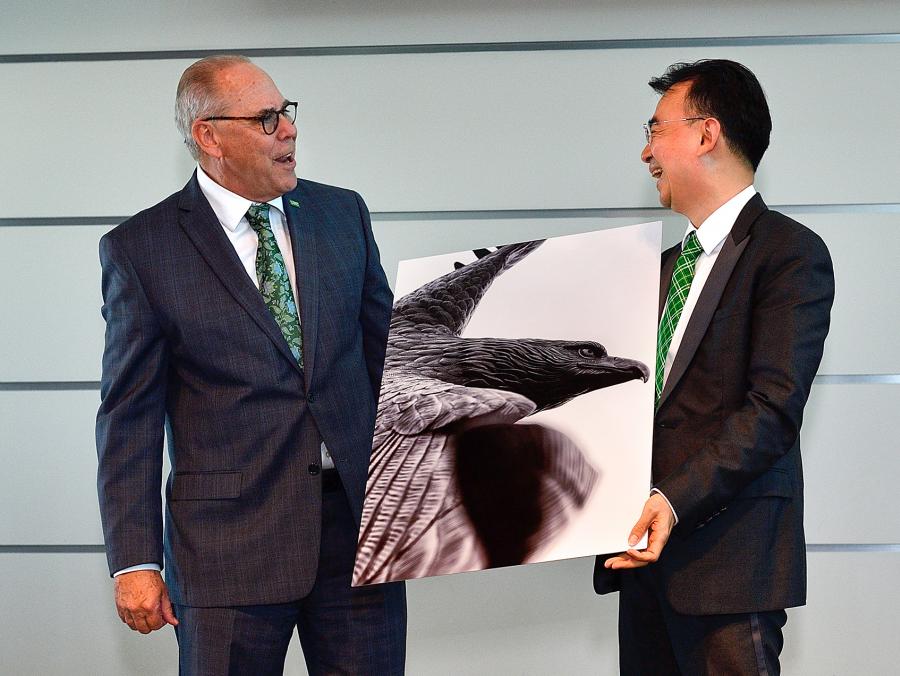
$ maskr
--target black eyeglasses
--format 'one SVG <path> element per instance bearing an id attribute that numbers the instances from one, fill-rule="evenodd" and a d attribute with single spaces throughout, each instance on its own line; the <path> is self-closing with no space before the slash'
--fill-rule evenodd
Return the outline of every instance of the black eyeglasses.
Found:
<path id="1" fill-rule="evenodd" d="M 256 116 L 213 116 L 201 119 L 203 121 L 226 120 L 237 120 L 256 121 L 260 123 L 265 134 L 270 135 L 274 134 L 278 126 L 281 115 L 293 123 L 296 118 L 298 102 L 286 102 L 284 106 L 279 110 L 270 110 Z"/>
<path id="2" fill-rule="evenodd" d="M 681 118 L 669 120 L 661 120 L 648 122 L 642 125 L 645 135 L 646 143 L 650 144 L 652 140 L 653 128 L 655 125 L 659 125 L 676 122 L 694 121 L 707 119 L 704 117 L 684 117 L 686 118 Z"/>

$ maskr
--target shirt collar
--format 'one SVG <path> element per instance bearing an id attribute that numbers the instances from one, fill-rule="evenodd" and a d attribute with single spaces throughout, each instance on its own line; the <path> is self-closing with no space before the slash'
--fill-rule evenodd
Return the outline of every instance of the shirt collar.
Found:
<path id="1" fill-rule="evenodd" d="M 710 255 L 720 247 L 729 233 L 742 209 L 757 192 L 755 187 L 751 184 L 719 207 L 702 223 L 702 227 L 696 229 L 693 224 L 689 223 L 682 240 L 682 247 L 691 232 L 695 232 L 705 254 Z"/>
<path id="2" fill-rule="evenodd" d="M 254 202 L 228 190 L 217 183 L 198 165 L 197 170 L 197 178 L 200 189 L 209 202 L 221 225 L 230 231 L 234 232 L 246 214 L 249 208 Z M 275 209 L 284 215 L 282 197 L 279 196 L 268 202 Z"/>

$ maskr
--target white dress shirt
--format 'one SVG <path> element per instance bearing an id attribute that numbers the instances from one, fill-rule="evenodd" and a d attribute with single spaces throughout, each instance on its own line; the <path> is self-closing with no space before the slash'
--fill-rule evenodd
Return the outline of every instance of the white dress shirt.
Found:
<path id="1" fill-rule="evenodd" d="M 250 226 L 246 214 L 253 202 L 222 187 L 207 175 L 202 168 L 197 166 L 197 177 L 200 188 L 212 208 L 249 276 L 258 289 L 259 285 L 256 268 L 256 257 L 258 246 L 258 238 L 256 233 Z M 269 220 L 278 246 L 286 266 L 294 299 L 297 300 L 297 290 L 296 275 L 289 233 L 286 226 L 282 196 L 270 200 Z"/>
<path id="2" fill-rule="evenodd" d="M 699 227 L 689 223 L 682 239 L 682 248 L 690 232 L 695 232 L 702 249 L 697 259 L 692 283 L 667 353 L 664 366 L 663 389 L 690 318 L 700 295 L 725 241 L 742 209 L 757 192 L 752 184 L 718 207 Z M 652 489 L 651 493 L 658 493 L 669 502 L 665 495 L 657 489 Z M 677 523 L 678 519 L 673 506 L 669 503 Z"/>
<path id="3" fill-rule="evenodd" d="M 257 288 L 260 288 L 256 270 L 256 258 L 258 246 L 258 236 L 250 226 L 246 214 L 253 202 L 224 188 L 207 175 L 203 168 L 197 166 L 197 176 L 199 187 L 208 201 L 236 252 L 246 272 Z M 287 228 L 282 198 L 280 196 L 270 201 L 269 219 L 278 246 L 286 266 L 295 303 L 298 296 L 295 268 L 289 233 Z M 126 568 L 114 573 L 114 577 L 129 572 L 140 570 L 161 570 L 156 563 L 145 563 Z M 334 468 L 334 463 L 324 443 L 321 443 L 322 468 L 327 469 Z"/>
<path id="4" fill-rule="evenodd" d="M 756 193 L 754 186 L 750 185 L 719 207 L 699 227 L 689 223 L 682 239 L 682 247 L 691 232 L 695 232 L 702 248 L 696 262 L 694 276 L 680 317 L 674 332 L 665 360 L 663 386 L 664 386 L 694 308 L 726 238 L 730 232 L 739 213 Z"/>

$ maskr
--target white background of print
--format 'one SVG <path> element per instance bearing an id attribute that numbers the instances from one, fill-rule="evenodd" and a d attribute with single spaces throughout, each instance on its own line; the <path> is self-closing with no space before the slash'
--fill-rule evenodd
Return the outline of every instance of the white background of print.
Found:
<path id="1" fill-rule="evenodd" d="M 645 362 L 652 375 L 647 383 L 636 380 L 582 395 L 557 408 L 530 415 L 523 422 L 539 422 L 563 432 L 572 439 L 601 474 L 584 508 L 571 519 L 554 539 L 531 556 L 530 562 L 555 560 L 623 550 L 627 536 L 649 493 L 652 434 L 653 378 L 658 297 L 661 221 L 549 239 L 497 278 L 474 311 L 463 337 L 532 338 L 597 341 L 612 355 Z M 476 260 L 472 250 L 399 262 L 395 291 L 397 299 L 453 269 L 454 261 L 466 263 Z M 482 239 L 472 249 L 490 245 Z"/>

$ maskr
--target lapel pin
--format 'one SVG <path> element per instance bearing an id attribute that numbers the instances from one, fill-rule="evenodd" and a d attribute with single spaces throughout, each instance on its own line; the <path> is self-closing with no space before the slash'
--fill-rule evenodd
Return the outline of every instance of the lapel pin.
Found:
<path id="1" fill-rule="evenodd" d="M 295 200 L 291 199 L 289 199 L 289 202 L 291 206 L 299 208 L 300 206 L 299 202 Z"/>

